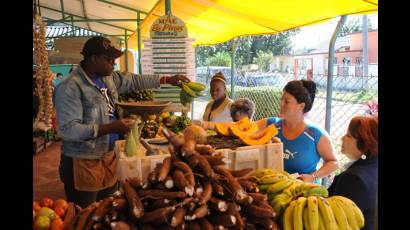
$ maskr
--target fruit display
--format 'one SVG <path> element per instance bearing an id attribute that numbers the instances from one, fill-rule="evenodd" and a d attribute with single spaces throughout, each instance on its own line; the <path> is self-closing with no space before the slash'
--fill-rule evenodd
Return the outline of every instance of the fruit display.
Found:
<path id="1" fill-rule="evenodd" d="M 193 99 L 199 96 L 203 96 L 204 95 L 203 92 L 204 91 L 206 87 L 202 84 L 197 82 L 188 82 L 190 83 L 181 82 L 182 85 L 180 93 L 180 100 L 182 105 L 185 106 L 191 103 L 192 103 Z"/>
<path id="2" fill-rule="evenodd" d="M 191 124 L 191 119 L 185 115 L 179 116 L 172 114 L 172 115 L 168 112 L 164 112 L 159 116 L 158 116 L 156 120 L 160 125 L 170 129 L 174 132 L 177 133 L 184 131 L 187 126 Z"/>
<path id="3" fill-rule="evenodd" d="M 277 213 L 277 217 L 282 219 L 283 229 L 301 229 L 361 229 L 364 225 L 364 218 L 361 211 L 354 202 L 347 198 L 342 196 L 334 196 L 328 197 L 328 192 L 326 188 L 320 185 L 312 183 L 307 183 L 295 178 L 284 171 L 277 171 L 267 168 L 257 170 L 249 175 L 255 178 L 259 185 L 258 186 L 261 192 L 267 193 L 268 199 L 270 204 Z"/>
<path id="4" fill-rule="evenodd" d="M 68 204 L 64 199 L 59 199 L 55 201 L 47 197 L 43 197 L 40 202 L 36 201 L 33 202 L 33 230 L 64 230 L 64 221 L 67 215 L 69 207 L 72 203 Z"/>
<path id="5" fill-rule="evenodd" d="M 328 192 L 326 188 L 318 184 L 312 183 L 302 182 L 304 181 L 295 178 L 289 174 L 285 171 L 277 171 L 270 169 L 265 168 L 263 169 L 259 169 L 255 171 L 250 175 L 255 177 L 258 182 L 258 186 L 261 192 L 267 193 L 269 201 L 271 205 L 275 210 L 278 216 L 282 214 L 284 210 L 290 203 L 293 200 L 300 196 L 306 197 L 314 195 L 324 197 L 328 197 Z"/>
<path id="6" fill-rule="evenodd" d="M 300 197 L 292 201 L 283 214 L 283 230 L 293 229 L 297 230 L 310 229 L 328 230 L 347 229 L 357 230 L 364 227 L 364 217 L 361 211 L 354 202 L 347 198 L 342 196 L 332 196 L 327 198 L 316 196 L 310 196 L 306 197 Z"/>
<path id="7" fill-rule="evenodd" d="M 268 143 L 278 132 L 277 128 L 273 124 L 261 130 L 260 130 L 258 126 L 255 122 L 251 122 L 248 117 L 246 117 L 237 122 L 227 123 L 216 123 L 215 128 L 218 133 L 223 136 L 233 136 L 239 138 L 244 144 L 249 145 L 260 145 Z"/>
<path id="8" fill-rule="evenodd" d="M 154 96 L 154 94 L 152 90 L 141 90 L 133 92 L 132 92 L 128 94 L 120 94 L 119 97 L 119 102 L 124 103 L 128 102 L 145 101 L 149 101 L 153 100 Z"/>
<path id="9" fill-rule="evenodd" d="M 36 73 L 37 93 L 39 101 L 39 106 L 38 113 L 35 120 L 36 127 L 46 130 L 52 127 L 52 122 L 53 110 L 54 110 L 52 98 L 53 92 L 53 85 L 52 81 L 54 76 L 50 69 L 49 65 L 48 56 L 48 52 L 46 46 L 46 42 L 45 35 L 46 25 L 42 20 L 41 16 L 37 15 L 35 17 L 35 23 L 33 23 L 33 45 L 35 58 L 36 68 Z"/>
<path id="10" fill-rule="evenodd" d="M 253 177 L 247 176 L 253 169 L 231 170 L 226 168 L 222 156 L 217 153 L 214 148 L 204 143 L 204 130 L 193 125 L 187 127 L 183 135 L 178 135 L 167 129 L 163 129 L 164 135 L 171 144 L 169 148 L 172 155 L 164 159 L 162 163 L 157 164 L 154 170 L 150 172 L 146 181 L 142 181 L 138 178 L 129 178 L 122 184 L 122 188 L 112 195 L 87 207 L 84 211 L 75 216 L 69 225 L 70 229 L 279 229 L 274 219 L 276 213 L 267 201 L 267 195 L 261 194 Z"/>

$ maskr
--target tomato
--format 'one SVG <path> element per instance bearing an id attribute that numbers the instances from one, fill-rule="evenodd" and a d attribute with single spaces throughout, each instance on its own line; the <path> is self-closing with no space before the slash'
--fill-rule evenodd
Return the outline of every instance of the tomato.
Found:
<path id="1" fill-rule="evenodd" d="M 62 219 L 61 218 L 57 218 L 53 220 L 50 227 L 50 230 L 63 230 L 64 228 L 64 223 Z"/>
<path id="2" fill-rule="evenodd" d="M 47 207 L 52 209 L 54 206 L 54 202 L 51 198 L 45 197 L 41 200 L 40 206 L 41 204 L 41 207 Z"/>
<path id="3" fill-rule="evenodd" d="M 39 203 L 35 201 L 33 203 L 33 210 L 38 211 L 41 207 Z"/>
<path id="4" fill-rule="evenodd" d="M 66 200 L 62 199 L 59 199 L 55 201 L 54 204 L 54 208 L 60 207 L 61 208 L 64 210 L 67 210 L 69 205 L 68 204 Z"/>
<path id="5" fill-rule="evenodd" d="M 66 211 L 62 208 L 60 207 L 56 207 L 55 206 L 54 211 L 60 218 L 64 218 L 65 212 Z"/>

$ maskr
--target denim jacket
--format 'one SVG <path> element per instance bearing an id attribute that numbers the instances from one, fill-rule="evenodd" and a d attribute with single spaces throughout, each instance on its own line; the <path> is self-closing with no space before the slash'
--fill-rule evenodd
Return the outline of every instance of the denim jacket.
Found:
<path id="1" fill-rule="evenodd" d="M 102 94 L 93 82 L 86 74 L 80 64 L 77 69 L 73 71 L 69 77 L 63 81 L 56 87 L 54 95 L 54 100 L 56 108 L 57 120 L 62 139 L 62 154 L 72 157 L 87 159 L 101 159 L 105 154 L 109 152 L 109 135 L 97 137 L 99 125 L 111 123 L 107 114 L 108 108 L 107 103 Z M 141 76 L 129 73 L 123 75 L 115 71 L 111 76 L 107 76 L 102 79 L 107 86 L 108 92 L 115 105 L 118 101 L 118 95 L 136 90 L 140 90 L 160 87 L 160 75 L 147 75 Z"/>

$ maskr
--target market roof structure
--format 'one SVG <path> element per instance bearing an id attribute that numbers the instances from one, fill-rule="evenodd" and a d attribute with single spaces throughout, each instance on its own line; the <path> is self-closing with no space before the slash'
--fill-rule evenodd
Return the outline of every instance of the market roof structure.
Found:
<path id="1" fill-rule="evenodd" d="M 170 0 L 172 14 L 185 21 L 188 31 L 188 36 L 196 39 L 195 45 L 210 45 L 224 42 L 239 36 L 262 34 L 273 34 L 304 26 L 323 22 L 342 15 L 355 14 L 364 14 L 378 12 L 378 0 L 265 0 L 242 1 L 234 0 Z M 38 0 L 39 2 L 42 16 L 47 19 L 49 24 L 54 20 L 107 35 L 118 36 L 132 35 L 127 43 L 129 48 L 137 49 L 138 45 L 137 25 L 138 15 L 141 21 L 141 39 L 148 38 L 151 24 L 159 17 L 165 14 L 165 8 L 166 0 L 146 0 L 142 1 L 128 0 L 98 0 L 94 1 L 76 0 Z"/>

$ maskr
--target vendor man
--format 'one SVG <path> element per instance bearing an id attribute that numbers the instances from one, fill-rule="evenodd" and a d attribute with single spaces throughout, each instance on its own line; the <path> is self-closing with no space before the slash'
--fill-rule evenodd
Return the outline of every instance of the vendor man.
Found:
<path id="1" fill-rule="evenodd" d="M 65 81 L 58 85 L 55 91 L 54 98 L 57 114 L 57 119 L 61 133 L 62 141 L 60 167 L 59 165 L 60 178 L 64 184 L 65 193 L 68 201 L 73 202 L 84 208 L 93 202 L 104 198 L 118 189 L 118 181 L 116 175 L 117 159 L 112 150 L 119 134 L 124 134 L 128 132 L 133 124 L 134 120 L 119 117 L 117 107 L 118 95 L 134 91 L 160 87 L 160 84 L 169 84 L 180 86 L 182 81 L 189 83 L 189 79 L 182 75 L 169 76 L 147 75 L 141 76 L 129 73 L 123 74 L 114 71 L 114 61 L 124 53 L 111 45 L 110 39 L 98 36 L 89 39 L 85 44 L 82 51 L 83 59 L 78 66 Z"/>

